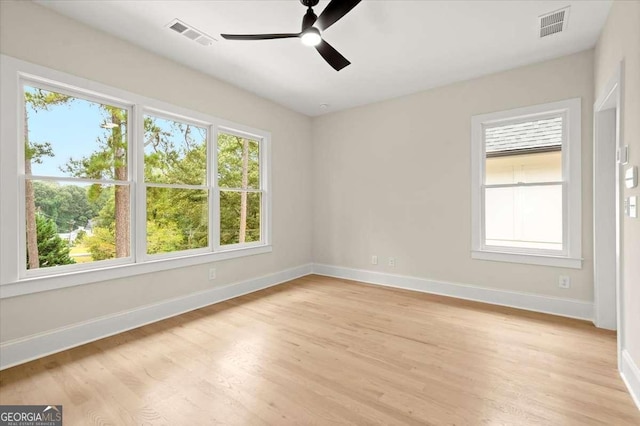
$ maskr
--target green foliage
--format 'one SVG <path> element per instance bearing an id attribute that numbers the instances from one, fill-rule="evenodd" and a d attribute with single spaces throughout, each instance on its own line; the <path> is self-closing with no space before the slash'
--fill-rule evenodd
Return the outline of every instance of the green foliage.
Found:
<path id="1" fill-rule="evenodd" d="M 104 189 L 99 185 L 93 185 L 88 189 L 88 194 L 97 189 L 100 199 L 104 200 L 103 207 L 92 220 L 93 227 L 91 236 L 85 236 L 83 243 L 88 249 L 94 261 L 112 259 L 116 258 L 115 218 L 115 192 L 113 186 L 109 186 Z M 92 194 L 87 196 L 91 198 Z"/>
<path id="2" fill-rule="evenodd" d="M 221 188 L 220 197 L 220 245 L 237 244 L 239 241 L 239 234 L 241 210 L 240 192 L 225 191 L 224 188 L 244 189 L 242 183 L 243 161 L 243 144 L 248 141 L 248 158 L 247 183 L 246 188 L 255 189 L 260 188 L 259 151 L 259 145 L 257 141 L 245 139 L 237 136 L 221 133 L 218 137 L 217 145 L 218 149 L 218 183 Z M 260 208 L 259 193 L 247 193 L 247 217 L 245 242 L 260 241 Z"/>
<path id="3" fill-rule="evenodd" d="M 115 230 L 101 227 L 93 227 L 93 235 L 84 238 L 84 244 L 88 249 L 94 261 L 112 259 L 116 258 L 115 235 Z"/>
<path id="4" fill-rule="evenodd" d="M 25 100 L 26 104 L 31 106 L 36 113 L 39 111 L 48 111 L 53 106 L 69 103 L 73 98 L 69 96 L 54 92 L 50 92 L 42 89 L 30 87 L 25 91 Z"/>
<path id="5" fill-rule="evenodd" d="M 80 226 L 86 226 L 89 220 L 96 216 L 106 202 L 105 197 L 97 197 L 92 201 L 88 195 L 88 189 L 74 185 L 62 185 L 52 182 L 33 181 L 36 209 L 46 216 L 54 220 L 58 229 L 62 232 L 67 232 Z"/>
<path id="6" fill-rule="evenodd" d="M 207 190 L 163 188 L 152 187 L 147 189 L 147 239 L 149 245 L 151 240 L 160 240 L 156 233 L 161 234 L 165 232 L 178 232 L 180 236 L 180 243 L 174 242 L 163 248 L 158 247 L 152 248 L 148 246 L 148 253 L 156 253 L 205 247 L 208 245 L 208 195 Z"/>
<path id="7" fill-rule="evenodd" d="M 221 188 L 242 188 L 243 150 L 243 146 L 245 139 L 237 136 L 221 133 L 218 137 L 217 145 L 218 149 L 218 183 Z M 247 188 L 258 189 L 260 181 L 259 170 L 259 142 L 249 139 L 248 183 Z"/>
<path id="8" fill-rule="evenodd" d="M 235 244 L 239 243 L 239 239 L 241 200 L 240 192 L 220 191 L 220 217 L 221 221 L 220 228 L 220 237 L 221 245 Z M 259 193 L 249 193 L 247 196 L 247 221 L 245 242 L 252 242 L 260 240 L 260 197 Z"/>
<path id="9" fill-rule="evenodd" d="M 49 267 L 63 265 L 74 264 L 75 262 L 69 255 L 70 248 L 67 243 L 58 236 L 57 229 L 54 221 L 43 216 L 44 215 L 36 214 L 37 241 L 39 257 L 39 263 L 40 267 Z M 29 265 L 27 252 L 27 267 Z"/>
<path id="10" fill-rule="evenodd" d="M 87 235 L 87 232 L 84 230 L 79 230 L 76 236 L 76 238 L 74 242 L 74 245 L 77 245 L 82 243 L 84 239 Z"/>
<path id="11" fill-rule="evenodd" d="M 184 249 L 183 242 L 184 238 L 180 230 L 175 223 L 170 223 L 161 225 L 153 221 L 147 221 L 147 252 L 150 254 L 165 253 Z"/>
<path id="12" fill-rule="evenodd" d="M 206 129 L 158 118 L 147 117 L 145 119 L 145 178 L 146 182 L 159 183 L 197 185 L 206 185 L 207 181 L 206 176 Z"/>
<path id="13" fill-rule="evenodd" d="M 53 150 L 50 143 L 46 142 L 42 143 L 32 142 L 26 142 L 25 145 L 25 158 L 33 163 L 42 164 L 42 158 L 46 156 L 53 157 L 54 155 Z"/>

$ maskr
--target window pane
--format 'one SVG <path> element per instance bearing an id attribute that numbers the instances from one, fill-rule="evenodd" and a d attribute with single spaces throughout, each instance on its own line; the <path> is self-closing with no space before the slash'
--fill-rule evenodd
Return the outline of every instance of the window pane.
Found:
<path id="1" fill-rule="evenodd" d="M 562 117 L 547 119 L 489 128 L 485 129 L 486 158 L 485 171 L 485 181 L 486 185 L 495 184 L 550 182 L 557 182 L 562 181 Z"/>
<path id="2" fill-rule="evenodd" d="M 499 188 L 485 188 L 485 219 L 486 245 L 526 248 L 562 250 L 562 223 L 563 219 L 562 204 L 562 184 L 553 185 Z"/>
<path id="3" fill-rule="evenodd" d="M 553 182 L 558 182 L 562 181 L 562 166 L 561 151 L 506 156 L 490 157 L 486 159 L 485 179 L 486 185 L 499 184 L 528 183 Z"/>
<path id="4" fill-rule="evenodd" d="M 208 190 L 148 187 L 147 192 L 147 254 L 164 253 L 207 247 L 208 243 Z"/>
<path id="5" fill-rule="evenodd" d="M 218 185 L 222 188 L 251 189 L 260 189 L 260 174 L 259 165 L 260 155 L 259 150 L 260 145 L 258 141 L 222 133 L 218 137 Z"/>
<path id="6" fill-rule="evenodd" d="M 130 251 L 129 194 L 129 187 L 124 185 L 72 184 L 47 181 L 26 180 L 26 195 L 27 269 L 50 267 L 78 263 L 86 263 L 129 256 Z"/>
<path id="7" fill-rule="evenodd" d="M 127 180 L 127 110 L 28 86 L 24 86 L 25 110 L 25 128 L 26 174 L 57 177 L 82 177 L 96 179 Z"/>
<path id="8" fill-rule="evenodd" d="M 202 185 L 206 185 L 207 129 L 189 124 L 147 115 L 145 115 L 144 120 L 145 139 L 144 144 L 145 181 L 156 183 Z"/>
<path id="9" fill-rule="evenodd" d="M 220 245 L 225 245 L 261 241 L 261 235 L 260 212 L 261 208 L 261 193 L 257 192 L 233 191 L 226 191 L 222 190 L 220 193 Z"/>

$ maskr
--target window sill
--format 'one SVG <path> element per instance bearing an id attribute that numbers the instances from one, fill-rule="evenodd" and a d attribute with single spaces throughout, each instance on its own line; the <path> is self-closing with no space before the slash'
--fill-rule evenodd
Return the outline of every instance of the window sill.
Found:
<path id="1" fill-rule="evenodd" d="M 578 269 L 582 269 L 583 258 L 573 258 L 548 255 L 530 254 L 512 253 L 495 251 L 479 250 L 473 250 L 471 254 L 472 259 L 495 261 L 537 265 Z"/>
<path id="2" fill-rule="evenodd" d="M 0 299 L 52 290 L 127 277 L 178 268 L 191 266 L 236 258 L 272 252 L 272 245 L 263 245 L 258 247 L 241 248 L 213 253 L 207 253 L 175 258 L 152 260 L 140 263 L 112 266 L 98 269 L 70 272 L 40 277 L 29 277 L 13 282 L 3 283 L 0 287 Z"/>

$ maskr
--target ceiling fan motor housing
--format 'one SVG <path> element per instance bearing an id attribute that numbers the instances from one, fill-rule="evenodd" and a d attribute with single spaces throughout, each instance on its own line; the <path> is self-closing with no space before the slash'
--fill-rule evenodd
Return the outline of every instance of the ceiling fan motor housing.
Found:
<path id="1" fill-rule="evenodd" d="M 312 7 L 316 6 L 319 2 L 319 0 L 300 0 L 300 1 L 304 6 L 308 7 Z"/>

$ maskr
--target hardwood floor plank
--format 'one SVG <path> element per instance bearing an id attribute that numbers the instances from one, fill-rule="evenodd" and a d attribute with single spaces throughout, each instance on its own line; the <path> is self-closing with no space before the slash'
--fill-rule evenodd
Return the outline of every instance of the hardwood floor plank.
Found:
<path id="1" fill-rule="evenodd" d="M 370 425 L 488 424 L 521 425 L 640 425 L 640 416 L 617 372 L 615 333 L 599 330 L 587 322 L 439 296 L 309 275 L 286 284 L 194 311 L 0 372 L 0 404 L 63 404 L 66 425 L 162 425 L 213 424 L 242 425 Z"/>

